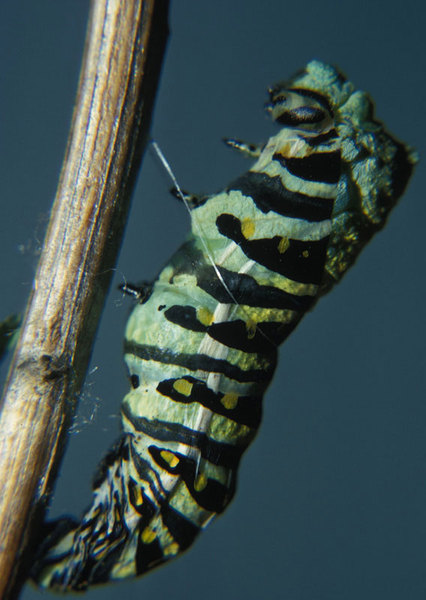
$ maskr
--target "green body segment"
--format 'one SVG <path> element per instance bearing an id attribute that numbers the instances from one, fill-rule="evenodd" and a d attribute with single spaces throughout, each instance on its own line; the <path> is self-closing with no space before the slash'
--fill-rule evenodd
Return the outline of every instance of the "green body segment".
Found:
<path id="1" fill-rule="evenodd" d="M 40 586 L 64 591 L 141 574 L 184 551 L 213 517 L 223 511 L 234 495 L 239 460 L 260 425 L 262 398 L 274 372 L 278 348 L 319 297 L 341 278 L 370 237 L 381 227 L 406 184 L 414 162 L 414 154 L 384 131 L 382 125 L 374 120 L 371 100 L 331 67 L 314 60 L 299 76 L 270 90 L 269 112 L 281 129 L 261 148 L 233 140 L 228 144 L 258 159 L 252 168 L 216 196 L 191 200 L 192 232 L 132 312 L 125 332 L 125 358 L 132 386 L 122 403 L 123 437 L 104 460 L 95 479 L 93 502 L 80 521 L 62 520 L 55 524 L 33 572 Z"/>

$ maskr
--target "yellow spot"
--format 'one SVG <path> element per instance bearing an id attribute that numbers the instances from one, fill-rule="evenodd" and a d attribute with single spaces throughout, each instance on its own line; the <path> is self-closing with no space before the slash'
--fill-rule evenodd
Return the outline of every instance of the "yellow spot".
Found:
<path id="1" fill-rule="evenodd" d="M 226 409 L 234 409 L 236 406 L 238 402 L 238 395 L 234 393 L 227 393 L 222 397 L 221 402 Z"/>
<path id="2" fill-rule="evenodd" d="M 140 487 L 135 486 L 133 490 L 135 502 L 137 506 L 139 506 L 143 504 L 143 497 L 142 492 Z"/>
<path id="3" fill-rule="evenodd" d="M 290 245 L 289 239 L 286 237 L 282 237 L 279 242 L 278 245 L 278 249 L 279 253 L 283 254 L 289 247 Z"/>
<path id="4" fill-rule="evenodd" d="M 253 221 L 249 218 L 247 218 L 242 221 L 241 226 L 241 231 L 243 235 L 246 239 L 248 239 L 252 237 L 255 231 L 255 225 Z"/>
<path id="5" fill-rule="evenodd" d="M 257 325 L 255 321 L 251 319 L 249 319 L 246 323 L 247 335 L 248 339 L 253 339 L 256 333 L 256 329 Z"/>
<path id="6" fill-rule="evenodd" d="M 179 393 L 188 397 L 189 396 L 191 395 L 193 384 L 184 379 L 177 379 L 173 384 L 173 388 Z"/>
<path id="7" fill-rule="evenodd" d="M 179 463 L 179 459 L 171 452 L 167 450 L 161 450 L 160 454 L 162 458 L 171 468 L 175 468 L 178 464 Z"/>
<path id="8" fill-rule="evenodd" d="M 165 556 L 175 556 L 179 551 L 179 546 L 175 541 L 164 548 L 164 552 L 163 550 Z"/>
<path id="9" fill-rule="evenodd" d="M 309 256 L 309 252 L 308 250 L 304 250 L 302 253 L 302 254 L 304 258 L 308 258 Z"/>
<path id="10" fill-rule="evenodd" d="M 213 320 L 213 316 L 211 312 L 206 308 L 200 307 L 202 308 L 197 308 L 197 317 L 200 322 L 201 323 L 207 327 L 212 324 Z"/>
<path id="11" fill-rule="evenodd" d="M 148 527 L 146 527 L 142 533 L 141 536 L 142 542 L 146 544 L 150 544 L 151 543 L 156 539 L 157 535 L 155 531 Z"/>
<path id="12" fill-rule="evenodd" d="M 202 472 L 196 479 L 194 483 L 194 489 L 199 492 L 203 490 L 207 485 L 207 479 L 206 477 Z"/>
<path id="13" fill-rule="evenodd" d="M 119 563 L 114 566 L 113 571 L 113 579 L 124 579 L 136 575 L 135 570 L 134 561 L 131 562 Z"/>

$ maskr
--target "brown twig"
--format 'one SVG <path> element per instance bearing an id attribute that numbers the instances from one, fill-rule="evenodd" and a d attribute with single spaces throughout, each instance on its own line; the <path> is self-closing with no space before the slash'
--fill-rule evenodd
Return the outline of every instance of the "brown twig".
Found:
<path id="1" fill-rule="evenodd" d="M 34 529 L 30 524 L 36 524 L 49 493 L 63 449 L 66 432 L 75 408 L 75 396 L 81 385 L 91 352 L 92 343 L 124 227 L 131 192 L 149 128 L 151 112 L 167 35 L 168 0 L 92 0 L 86 44 L 70 136 L 50 221 L 31 296 L 5 389 L 0 424 L 0 597 L 10 599 L 19 593 L 25 569 L 18 571 L 18 565 Z"/>

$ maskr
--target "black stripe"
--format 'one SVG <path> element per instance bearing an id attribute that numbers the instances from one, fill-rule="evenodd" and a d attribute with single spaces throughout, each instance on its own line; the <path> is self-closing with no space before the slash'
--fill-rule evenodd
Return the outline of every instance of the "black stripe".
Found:
<path id="1" fill-rule="evenodd" d="M 133 464 L 141 480 L 149 483 L 149 487 L 158 503 L 162 501 L 163 496 L 166 492 L 162 485 L 161 480 L 153 467 L 148 460 L 142 458 L 132 444 L 131 449 L 131 456 Z"/>
<path id="2" fill-rule="evenodd" d="M 152 360 L 164 364 L 171 364 L 184 367 L 191 371 L 201 370 L 209 373 L 214 372 L 220 373 L 231 379 L 240 382 L 269 382 L 271 377 L 270 365 L 266 363 L 263 369 L 249 369 L 245 370 L 222 359 L 216 359 L 204 354 L 176 353 L 168 349 L 162 349 L 158 347 L 144 344 L 139 344 L 125 339 L 124 348 L 124 354 L 132 354 L 144 360 Z"/>
<path id="3" fill-rule="evenodd" d="M 142 489 L 138 483 L 131 477 L 129 477 L 127 483 L 127 490 L 129 501 L 133 507 L 140 515 L 144 515 L 146 507 L 144 502 L 139 503 L 139 499 L 142 494 Z M 139 491 L 140 495 L 136 492 Z"/>
<path id="4" fill-rule="evenodd" d="M 339 181 L 341 170 L 341 162 L 340 151 L 331 151 L 333 152 L 316 153 L 302 158 L 286 157 L 279 153 L 273 154 L 273 159 L 278 161 L 281 164 L 293 175 L 301 179 L 308 181 L 312 181 L 330 184 L 334 184 Z"/>
<path id="5" fill-rule="evenodd" d="M 267 286 L 259 285 L 253 277 L 245 274 L 239 274 L 220 267 L 218 269 L 226 285 L 227 290 L 218 278 L 214 268 L 207 266 L 198 270 L 197 275 L 197 285 L 218 301 L 222 303 L 230 303 L 236 300 L 238 304 L 243 304 L 254 307 L 265 308 L 287 309 L 303 313 L 310 309 L 315 301 L 314 297 L 307 295 L 301 296 L 297 296 L 271 286 Z M 230 298 L 227 288 L 232 292 L 232 298 Z"/>
<path id="6" fill-rule="evenodd" d="M 315 100 L 323 106 L 329 112 L 332 117 L 333 115 L 333 111 L 330 103 L 328 99 L 322 94 L 318 92 L 304 88 L 292 87 L 288 90 L 297 93 L 301 95 Z"/>
<path id="7" fill-rule="evenodd" d="M 182 378 L 192 384 L 192 389 L 189 396 L 179 393 L 174 387 L 175 379 L 167 379 L 160 382 L 157 387 L 158 392 L 174 401 L 186 404 L 196 402 L 207 408 L 217 414 L 224 416 L 233 421 L 239 424 L 244 425 L 256 430 L 260 424 L 262 409 L 262 395 L 240 396 L 235 407 L 231 409 L 225 407 L 222 403 L 224 394 L 220 392 L 215 392 L 206 386 L 204 382 L 190 376 L 186 376 Z"/>
<path id="8" fill-rule="evenodd" d="M 214 323 L 210 326 L 206 326 L 202 324 L 197 320 L 195 307 L 187 305 L 183 306 L 179 305 L 174 305 L 164 313 L 169 321 L 189 330 L 208 333 L 210 337 L 231 348 L 235 348 L 247 353 L 269 354 L 277 349 L 275 348 L 293 331 L 295 324 L 291 323 L 284 326 L 281 322 L 269 322 L 258 324 L 254 335 L 250 338 L 247 329 L 247 324 L 242 320 Z"/>
<path id="9" fill-rule="evenodd" d="M 215 441 L 211 439 L 204 433 L 193 430 L 180 424 L 157 420 L 152 420 L 142 417 L 138 417 L 133 414 L 125 402 L 121 408 L 122 413 L 132 424 L 136 431 L 140 432 L 160 441 L 183 443 L 199 450 L 202 457 L 215 465 L 231 469 L 237 469 L 242 454 L 245 448 L 235 446 L 228 444 Z"/>
<path id="10" fill-rule="evenodd" d="M 270 354 L 276 352 L 276 345 L 265 335 L 258 328 L 253 334 L 248 331 L 246 323 L 242 320 L 237 320 L 233 321 L 217 323 L 212 324 L 208 329 L 209 336 L 221 343 L 229 347 L 238 349 L 246 353 Z"/>
<path id="11" fill-rule="evenodd" d="M 139 531 L 143 531 L 149 524 L 154 517 L 159 511 L 159 509 L 145 493 L 143 487 L 130 476 L 127 484 L 129 501 L 135 509 L 141 516 L 141 517 L 138 523 Z M 139 505 L 137 500 L 142 495 L 142 501 Z M 140 493 L 136 492 L 137 488 Z"/>
<path id="12" fill-rule="evenodd" d="M 205 510 L 217 513 L 221 513 L 230 501 L 235 488 L 231 483 L 231 489 L 229 489 L 218 481 L 208 477 L 206 486 L 200 491 L 196 490 L 194 486 L 198 470 L 198 467 L 195 461 L 186 456 L 176 452 L 174 455 L 179 461 L 173 469 L 161 456 L 162 448 L 151 445 L 148 449 L 155 462 L 163 469 L 172 474 L 181 476 L 189 492 L 200 507 Z"/>
<path id="13" fill-rule="evenodd" d="M 236 303 L 254 307 L 297 311 L 303 313 L 310 309 L 317 299 L 309 295 L 297 296 L 271 286 L 259 285 L 254 278 L 246 274 L 239 274 L 219 266 L 206 265 L 202 254 L 196 246 L 196 240 L 192 239 L 182 245 L 178 252 L 173 256 L 171 263 L 173 274 L 168 282 L 173 286 L 173 278 L 183 274 L 188 274 L 196 276 L 198 286 L 220 303 Z M 220 273 L 223 282 L 218 277 L 216 270 Z M 192 294 L 189 289 L 188 295 Z"/>
<path id="14" fill-rule="evenodd" d="M 178 305 L 173 305 L 163 313 L 167 319 L 167 320 L 184 328 L 192 331 L 201 332 L 206 332 L 207 327 L 198 320 L 196 310 L 193 306 L 185 305 L 186 306 Z"/>
<path id="15" fill-rule="evenodd" d="M 232 240 L 240 246 L 246 256 L 272 271 L 298 282 L 304 283 L 321 284 L 329 239 L 328 235 L 319 241 L 288 240 L 290 246 L 283 252 L 279 252 L 279 245 L 282 239 L 279 235 L 272 238 L 267 238 L 248 240 L 242 235 L 241 222 L 237 217 L 230 214 L 222 214 L 217 217 L 216 224 L 220 233 Z"/>
<path id="16" fill-rule="evenodd" d="M 151 543 L 147 544 L 144 543 L 139 534 L 138 540 L 135 561 L 136 574 L 140 575 L 144 573 L 155 566 L 156 566 L 167 560 L 164 556 L 161 546 L 158 539 L 154 539 Z M 142 527 L 139 533 L 142 533 L 143 529 Z"/>
<path id="17" fill-rule="evenodd" d="M 199 528 L 190 521 L 182 514 L 170 506 L 170 504 L 166 503 L 161 508 L 162 521 L 169 531 L 173 538 L 179 545 L 182 550 L 187 549 L 192 543 L 200 530 Z"/>
<path id="18" fill-rule="evenodd" d="M 302 219 L 315 222 L 325 220 L 331 217 L 334 200 L 317 197 L 313 197 L 297 192 L 291 191 L 285 188 L 279 176 L 271 177 L 264 173 L 259 173 L 250 171 L 245 174 L 233 182 L 227 189 L 227 191 L 240 191 L 243 195 L 251 198 L 259 209 L 264 213 L 272 211 L 287 217 Z"/>
<path id="19" fill-rule="evenodd" d="M 208 334 L 214 339 L 230 347 L 239 349 L 248 353 L 252 352 L 270 355 L 272 351 L 275 354 L 278 345 L 282 343 L 294 329 L 299 319 L 295 318 L 291 323 L 285 324 L 278 322 L 262 322 L 257 324 L 254 335 L 248 339 L 247 324 L 241 320 L 214 324 L 209 327 Z"/>
<path id="20" fill-rule="evenodd" d="M 319 145 L 324 144 L 336 138 L 337 138 L 338 134 L 337 130 L 333 128 L 328 131 L 328 132 L 320 134 L 314 137 L 304 136 L 304 140 L 310 147 L 315 147 Z"/>
<path id="21" fill-rule="evenodd" d="M 138 528 L 139 532 L 137 548 L 135 559 L 135 563 L 136 573 L 139 575 L 143 573 L 166 560 L 163 554 L 162 548 L 157 538 L 150 543 L 144 543 L 141 538 L 142 533 L 156 514 L 160 511 L 141 488 L 142 499 L 142 503 L 141 507 L 142 511 L 141 518 L 138 524 Z M 134 503 L 133 506 L 138 510 Z"/>
<path id="22" fill-rule="evenodd" d="M 278 123 L 284 126 L 294 127 L 298 127 L 302 125 L 319 123 L 324 120 L 327 116 L 323 110 L 309 106 L 301 106 L 297 108 L 284 110 L 275 120 Z"/>
<path id="23" fill-rule="evenodd" d="M 165 312 L 165 315 L 169 321 L 186 329 L 199 332 L 206 332 L 212 338 L 232 348 L 238 349 L 248 353 L 263 353 L 269 354 L 276 349 L 277 344 L 272 337 L 268 336 L 263 328 L 257 328 L 255 334 L 250 339 L 247 329 L 247 324 L 241 320 L 217 323 L 207 326 L 204 325 L 198 321 L 195 308 L 188 305 L 174 305 Z M 281 327 L 281 323 L 278 322 L 274 323 L 268 323 L 267 326 L 272 326 L 273 331 L 276 328 Z"/>

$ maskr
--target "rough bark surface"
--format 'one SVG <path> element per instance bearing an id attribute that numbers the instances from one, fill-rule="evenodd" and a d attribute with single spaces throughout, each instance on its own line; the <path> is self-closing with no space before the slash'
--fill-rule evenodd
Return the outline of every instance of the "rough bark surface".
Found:
<path id="1" fill-rule="evenodd" d="M 125 225 L 130 196 L 149 129 L 152 108 L 167 36 L 168 0 L 92 0 L 85 50 L 71 129 L 55 201 L 32 291 L 5 389 L 0 420 L 0 598 L 15 598 L 19 593 L 30 557 L 31 546 L 41 521 L 75 407 L 75 397 L 82 383 L 91 352 L 94 336 Z"/>

